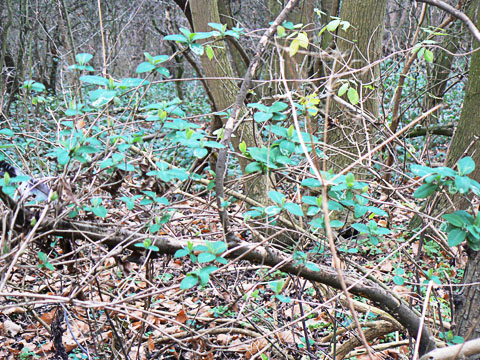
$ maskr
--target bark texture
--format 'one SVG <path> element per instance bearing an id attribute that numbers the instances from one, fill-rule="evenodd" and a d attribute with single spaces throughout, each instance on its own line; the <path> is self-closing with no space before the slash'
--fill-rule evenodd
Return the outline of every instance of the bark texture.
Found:
<path id="1" fill-rule="evenodd" d="M 480 180 L 480 144 L 478 140 L 480 133 L 480 53 L 477 51 L 472 54 L 470 63 L 468 81 L 465 94 L 465 98 L 459 122 L 454 136 L 452 140 L 447 158 L 447 165 L 451 167 L 461 158 L 465 156 L 471 156 L 477 165 L 475 170 L 469 176 L 478 181 Z M 457 305 L 455 311 L 454 320 L 456 327 L 456 333 L 461 336 L 466 336 L 472 328 L 473 330 L 470 339 L 476 338 L 480 337 L 480 285 L 465 286 L 458 298 Z M 464 284 L 477 283 L 480 281 L 480 253 L 471 251 L 469 255 L 463 282 Z M 480 17 L 478 13 L 480 1 L 476 0 L 475 3 L 476 23 L 477 27 L 480 26 Z M 479 41 L 474 41 L 473 46 L 474 50 L 480 46 Z"/>
<path id="2" fill-rule="evenodd" d="M 360 116 L 355 115 L 343 106 L 335 103 L 330 109 L 330 117 L 328 138 L 331 145 L 342 150 L 342 154 L 336 151 L 330 154 L 330 166 L 337 172 L 367 151 L 374 136 L 371 132 L 371 122 L 377 119 L 379 111 L 379 96 L 376 87 L 380 72 L 379 66 L 373 66 L 352 75 L 348 75 L 336 80 L 335 91 L 346 81 L 350 81 L 350 86 L 356 89 L 360 97 L 358 105 L 364 113 Z M 361 69 L 381 58 L 382 52 L 382 39 L 387 0 L 344 0 L 341 5 L 340 18 L 344 21 L 348 21 L 352 26 L 345 31 L 339 26 L 337 44 L 341 58 L 336 67 L 336 73 L 340 73 L 355 69 Z"/>
<path id="3" fill-rule="evenodd" d="M 210 78 L 231 78 L 235 77 L 235 72 L 230 62 L 227 51 L 227 44 L 222 40 L 216 42 L 213 48 L 214 52 L 214 58 L 210 61 L 206 55 L 201 56 L 202 66 L 206 76 Z M 194 0 L 189 3 L 191 10 L 195 32 L 209 31 L 213 30 L 208 25 L 208 23 L 220 23 L 220 18 L 218 4 L 217 0 Z M 239 88 L 235 81 L 226 79 L 209 79 L 207 83 L 213 97 L 217 111 L 226 111 L 234 104 Z M 253 121 L 245 121 L 239 127 L 236 132 L 236 136 L 231 140 L 235 150 L 239 153 L 238 146 L 242 141 L 246 141 L 247 147 L 254 147 L 261 146 L 262 140 L 254 130 L 254 125 Z M 269 183 L 267 175 L 258 175 L 247 182 L 245 192 L 248 196 L 257 201 L 264 204 L 268 202 L 267 191 Z M 243 173 L 249 161 L 243 157 L 238 158 Z M 246 113 L 245 109 L 242 109 L 241 113 Z"/>

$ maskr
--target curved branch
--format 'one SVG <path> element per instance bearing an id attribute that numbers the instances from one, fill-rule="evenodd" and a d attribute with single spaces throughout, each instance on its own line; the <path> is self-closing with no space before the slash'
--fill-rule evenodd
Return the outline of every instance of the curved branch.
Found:
<path id="1" fill-rule="evenodd" d="M 418 2 L 426 3 L 433 6 L 437 7 L 445 11 L 451 15 L 457 18 L 466 24 L 468 28 L 476 39 L 476 40 L 480 42 L 480 32 L 473 22 L 466 14 L 462 12 L 450 5 L 440 0 L 415 0 Z"/>
<path id="2" fill-rule="evenodd" d="M 94 241 L 106 245 L 116 253 L 127 249 L 138 252 L 139 248 L 134 246 L 135 243 L 141 242 L 148 237 L 160 250 L 152 255 L 156 257 L 163 254 L 173 254 L 187 245 L 186 240 L 181 240 L 164 236 L 155 236 L 124 230 L 119 227 L 117 229 L 112 225 L 108 227 L 66 220 L 59 220 L 50 218 L 46 220 L 42 229 L 52 235 Z M 225 258 L 246 260 L 252 263 L 259 263 L 277 268 L 281 271 L 315 282 L 321 283 L 340 290 L 342 289 L 339 277 L 335 270 L 330 267 L 318 264 L 319 271 L 312 271 L 286 258 L 285 254 L 278 250 L 236 240 L 242 244 L 225 254 Z M 370 281 L 344 273 L 343 276 L 350 293 L 371 300 L 375 305 L 389 314 L 405 327 L 414 338 L 418 333 L 421 319 L 405 304 L 401 302 L 376 284 Z M 428 327 L 424 324 L 421 330 L 422 334 L 420 348 L 420 355 L 424 354 L 435 348 L 435 341 Z"/>

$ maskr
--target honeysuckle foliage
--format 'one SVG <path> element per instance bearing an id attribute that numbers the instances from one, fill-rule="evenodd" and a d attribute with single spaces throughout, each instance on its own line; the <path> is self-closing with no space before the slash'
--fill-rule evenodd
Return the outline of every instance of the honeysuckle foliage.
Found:
<path id="1" fill-rule="evenodd" d="M 76 55 L 76 63 L 69 68 L 79 74 L 83 101 L 71 98 L 63 107 L 65 118 L 59 126 L 56 141 L 45 152 L 47 157 L 54 160 L 59 173 L 75 167 L 92 167 L 92 173 L 104 181 L 119 173 L 139 181 L 146 178 L 160 185 L 176 187 L 192 182 L 213 197 L 216 175 L 213 168 L 197 175 L 191 172 L 190 165 L 197 160 L 202 161 L 215 150 L 226 148 L 220 142 L 223 133 L 221 128 L 211 137 L 200 121 L 191 120 L 191 115 L 201 115 L 210 111 L 197 104 L 183 102 L 172 94 L 150 96 L 155 91 L 156 79 L 166 80 L 172 76 L 166 65 L 171 57 L 164 54 L 154 55 L 144 52 L 145 60 L 135 68 L 136 77 L 118 79 L 108 76 L 90 74 L 96 70 L 89 64 L 93 56 L 85 53 Z M 338 176 L 330 171 L 320 171 L 322 178 L 328 182 L 327 214 L 323 211 L 322 183 L 312 171 L 303 174 L 296 185 L 299 191 L 285 183 L 267 191 L 270 203 L 241 209 L 244 221 L 260 223 L 264 226 L 278 225 L 285 216 L 302 224 L 311 237 L 319 239 L 319 245 L 310 250 L 294 249 L 291 259 L 296 266 L 316 273 L 325 251 L 326 218 L 329 217 L 331 225 L 339 234 L 350 227 L 360 234 L 358 242 L 375 247 L 394 231 L 382 220 L 390 215 L 371 199 L 371 183 L 356 179 L 353 173 Z M 244 171 L 251 176 L 260 175 L 274 176 L 291 174 L 306 161 L 304 149 L 322 159 L 326 156 L 322 151 L 322 140 L 307 131 L 298 132 L 290 121 L 292 114 L 297 115 L 302 129 L 306 129 L 307 119 L 318 116 L 320 100 L 316 92 L 295 98 L 293 106 L 287 101 L 265 102 L 261 100 L 248 104 L 253 122 L 266 144 L 258 147 L 244 142 L 239 143 L 239 154 L 250 161 Z M 443 190 L 463 195 L 480 194 L 480 184 L 468 177 L 476 166 L 470 157 L 459 160 L 456 169 L 445 167 L 433 168 L 417 165 L 411 166 L 411 173 L 421 177 L 423 183 L 413 195 L 419 201 Z M 190 242 L 174 254 L 175 258 L 192 264 L 180 284 L 181 289 L 208 286 L 214 272 L 228 263 L 226 254 L 229 245 L 222 241 L 207 241 L 200 245 Z M 148 253 L 160 251 L 150 238 L 159 233 L 175 213 L 175 196 L 168 197 L 156 191 L 139 190 L 135 195 L 115 197 L 112 201 L 134 213 L 137 205 L 147 208 L 151 216 L 142 226 L 142 230 L 148 237 L 134 246 Z M 226 25 L 210 23 L 211 31 L 197 33 L 181 28 L 180 33 L 166 36 L 163 40 L 176 42 L 185 47 L 182 51 L 190 51 L 199 56 L 205 55 L 214 62 L 214 41 L 219 38 L 231 37 L 238 39 L 244 32 L 239 28 L 227 29 Z M 465 241 L 473 250 L 480 250 L 480 216 L 463 210 L 443 215 L 445 222 L 442 228 L 448 235 L 449 246 L 456 246 Z M 68 204 L 70 218 L 93 217 L 99 220 L 106 220 L 113 214 L 109 196 L 90 195 L 78 203 Z M 302 48 L 307 48 L 311 40 L 301 24 L 283 22 L 276 33 L 288 43 L 290 56 L 295 55 Z M 344 80 L 338 90 L 339 97 L 346 96 L 352 105 L 358 105 L 360 85 L 353 80 Z M 291 302 L 291 298 L 282 293 L 285 284 L 283 280 L 275 280 L 268 283 L 273 299 L 285 303 Z M 19 184 L 30 179 L 10 178 L 6 173 L 0 184 L 5 195 L 13 196 Z M 23 87 L 29 96 L 37 96 L 46 89 L 42 85 L 27 79 Z M 334 17 L 320 32 L 335 31 L 340 26 L 346 31 L 351 24 Z M 123 125 L 135 120 L 139 113 L 147 125 L 130 132 Z M 422 43 L 414 51 L 428 62 L 432 61 L 431 51 L 427 49 L 428 43 Z M 147 166 L 136 160 L 139 152 L 150 154 L 158 149 L 156 159 L 149 158 Z M 405 271 L 402 267 L 396 267 L 392 281 L 403 286 Z M 38 252 L 40 267 L 51 271 L 53 267 L 46 254 Z M 353 254 L 362 250 L 356 242 L 344 246 L 338 250 Z M 221 207 L 228 210 L 235 201 L 234 197 L 221 200 Z M 0 129 L 0 134 L 13 139 L 15 133 L 10 129 Z M 239 170 L 231 165 L 227 174 L 235 176 Z M 156 143 L 149 143 L 147 137 L 153 134 Z M 439 281 L 433 274 L 424 274 L 429 279 Z M 85 126 L 84 120 L 96 118 Z M 208 180 L 208 185 L 199 180 Z"/>
<path id="2" fill-rule="evenodd" d="M 452 195 L 458 194 L 465 195 L 472 193 L 479 197 L 480 193 L 480 183 L 467 176 L 475 170 L 475 163 L 471 157 L 464 157 L 457 162 L 456 166 L 456 170 L 449 167 L 440 167 L 432 168 L 415 164 L 411 165 L 411 169 L 414 174 L 422 177 L 423 183 L 414 193 L 414 198 L 427 198 L 440 191 L 445 190 Z M 464 210 L 458 210 L 452 213 L 441 215 L 446 220 L 441 229 L 448 234 L 448 244 L 451 246 L 456 246 L 460 244 L 465 240 L 472 249 L 476 251 L 480 250 L 480 214 L 472 214 Z"/>

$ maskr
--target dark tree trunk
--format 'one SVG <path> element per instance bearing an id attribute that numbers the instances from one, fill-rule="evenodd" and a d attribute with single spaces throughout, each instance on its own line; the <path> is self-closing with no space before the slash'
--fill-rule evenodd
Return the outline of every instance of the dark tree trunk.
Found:
<path id="1" fill-rule="evenodd" d="M 453 167 L 458 160 L 465 156 L 471 156 L 477 165 L 475 170 L 469 176 L 478 181 L 480 180 L 480 144 L 478 140 L 480 132 L 480 54 L 478 51 L 472 54 L 464 102 L 459 122 L 454 136 L 452 140 L 447 158 L 447 165 Z M 480 287 L 478 284 L 480 281 L 480 252 L 474 252 L 469 249 L 469 255 L 463 282 L 465 284 L 477 284 L 462 288 L 461 294 L 457 296 L 454 318 L 456 334 L 465 337 L 472 330 L 469 339 L 480 338 Z M 480 1 L 476 0 L 474 5 L 476 10 L 476 25 L 480 27 L 480 17 L 478 14 Z M 480 45 L 479 41 L 474 41 L 473 48 L 477 49 Z"/>

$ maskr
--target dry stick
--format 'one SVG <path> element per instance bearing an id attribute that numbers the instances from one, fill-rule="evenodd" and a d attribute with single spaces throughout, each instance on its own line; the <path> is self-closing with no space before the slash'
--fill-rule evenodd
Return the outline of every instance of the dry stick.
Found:
<path id="1" fill-rule="evenodd" d="M 107 76 L 107 72 L 106 51 L 106 45 L 104 31 L 102 15 L 101 2 L 101 0 L 97 0 L 98 8 L 98 13 L 100 29 L 102 44 L 102 55 L 103 65 L 102 74 L 105 78 Z"/>
<path id="2" fill-rule="evenodd" d="M 422 311 L 422 315 L 420 321 L 420 327 L 423 326 L 426 314 L 426 313 L 430 299 L 430 295 L 432 290 L 433 282 L 430 280 L 427 288 L 426 295 Z M 413 356 L 413 360 L 417 360 L 418 358 L 418 354 L 422 333 L 418 332 Z"/>
<path id="3" fill-rule="evenodd" d="M 331 229 L 328 213 L 328 186 L 324 178 L 322 177 L 310 155 L 302 136 L 301 135 L 301 131 L 296 112 L 296 108 L 287 82 L 285 81 L 283 83 L 292 111 L 292 115 L 295 128 L 299 136 L 300 143 L 303 151 L 308 160 L 308 161 L 316 176 L 319 177 L 322 184 L 322 199 L 323 211 L 325 215 L 325 226 L 330 249 L 332 254 L 333 264 L 335 268 L 350 311 L 352 315 L 362 342 L 367 351 L 370 360 L 373 360 L 373 356 L 360 324 L 356 311 L 352 302 L 342 273 L 341 266 L 336 250 L 336 247 L 334 242 L 332 228 Z M 281 77 L 285 80 L 284 58 L 280 57 L 279 56 Z M 328 89 L 331 89 L 332 81 L 332 75 L 329 80 L 329 84 Z M 328 107 L 325 114 L 328 120 Z M 329 97 L 327 97 L 327 105 L 328 101 Z"/>
<path id="4" fill-rule="evenodd" d="M 283 21 L 300 0 L 290 0 L 285 7 L 260 39 L 255 56 L 250 63 L 245 75 L 240 89 L 235 101 L 231 114 L 226 122 L 224 134 L 221 143 L 225 148 L 219 150 L 217 162 L 215 171 L 216 175 L 216 181 L 215 188 L 217 205 L 219 209 L 219 214 L 224 232 L 225 239 L 229 242 L 235 243 L 236 239 L 234 235 L 230 230 L 228 215 L 227 210 L 223 208 L 222 204 L 225 198 L 224 185 L 226 169 L 227 156 L 232 135 L 235 128 L 239 126 L 243 119 L 239 119 L 239 113 L 249 89 L 253 78 L 261 62 L 261 57 L 265 50 L 269 41 L 275 33 L 277 28 Z"/>
<path id="5" fill-rule="evenodd" d="M 468 16 L 464 13 L 458 10 L 452 6 L 442 1 L 438 0 L 415 0 L 418 2 L 426 3 L 439 8 L 445 11 L 451 15 L 457 18 L 466 24 L 468 28 L 476 39 L 480 42 L 480 31 Z"/>

